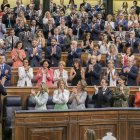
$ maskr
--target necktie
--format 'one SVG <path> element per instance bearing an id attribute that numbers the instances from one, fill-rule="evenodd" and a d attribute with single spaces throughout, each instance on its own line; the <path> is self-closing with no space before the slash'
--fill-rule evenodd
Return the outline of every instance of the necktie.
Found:
<path id="1" fill-rule="evenodd" d="M 14 48 L 14 44 L 13 35 L 12 38 L 12 50 Z"/>

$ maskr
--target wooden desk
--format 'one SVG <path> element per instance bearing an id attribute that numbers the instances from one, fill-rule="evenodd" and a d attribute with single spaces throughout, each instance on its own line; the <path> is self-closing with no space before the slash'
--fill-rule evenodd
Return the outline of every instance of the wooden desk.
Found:
<path id="1" fill-rule="evenodd" d="M 114 136 L 119 140 L 139 140 L 140 138 L 140 109 L 128 108 L 119 108 L 113 109 L 107 108 L 105 109 L 92 109 L 73 111 L 53 111 L 55 110 L 50 111 L 42 112 L 44 111 L 39 112 L 29 111 L 16 111 L 15 114 L 13 126 L 13 140 L 86 140 L 86 133 L 87 129 L 90 129 L 95 131 L 96 137 L 97 140 L 101 140 L 103 136 L 105 136 L 107 132 L 112 132 L 113 136 Z"/>
<path id="2" fill-rule="evenodd" d="M 26 87 L 22 88 L 16 87 L 10 87 L 6 88 L 7 90 L 7 96 L 21 96 L 22 100 L 22 106 L 24 110 L 26 106 L 26 100 L 29 95 L 30 95 L 31 91 L 31 89 L 34 87 Z M 138 86 L 136 87 L 130 87 L 130 96 L 133 97 L 135 96 L 135 93 L 139 91 L 139 87 Z M 94 95 L 92 94 L 96 91 L 95 90 L 93 86 L 89 86 L 86 88 L 86 92 L 87 90 L 88 95 Z M 49 88 L 49 95 L 51 96 L 53 95 L 53 91 L 57 88 L 55 87 L 51 87 L 53 88 Z M 68 88 L 70 91 L 71 92 L 72 92 L 73 86 L 69 86 Z M 113 90 L 114 90 L 115 87 L 109 87 Z M 35 87 L 33 88 L 37 90 L 37 87 Z"/>

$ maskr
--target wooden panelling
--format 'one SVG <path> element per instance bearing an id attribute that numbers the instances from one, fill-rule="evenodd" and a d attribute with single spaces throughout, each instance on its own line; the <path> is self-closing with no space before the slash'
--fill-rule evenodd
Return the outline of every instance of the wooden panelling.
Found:
<path id="1" fill-rule="evenodd" d="M 96 135 L 96 140 L 101 140 L 103 136 L 105 136 L 107 132 L 111 132 L 116 138 L 118 140 L 139 140 L 140 138 L 140 118 L 136 120 L 135 119 L 131 120 L 130 121 L 129 116 L 133 116 L 133 118 L 140 116 L 140 110 L 126 108 L 114 109 L 107 108 L 105 109 L 100 109 L 96 110 L 96 109 L 77 111 L 55 111 L 35 112 L 18 111 L 15 113 L 14 124 L 13 126 L 14 128 L 12 132 L 14 137 L 13 140 L 19 140 L 19 134 L 22 139 L 21 140 L 33 140 L 87 140 L 86 137 L 86 133 L 88 129 L 94 130 Z M 49 121 L 42 121 L 46 118 L 47 119 L 48 117 L 53 119 Z M 34 118 L 39 118 L 39 122 L 37 119 L 34 123 L 32 123 L 32 119 L 36 119 Z M 126 116 L 126 119 L 121 120 L 121 116 Z M 28 118 L 29 122 L 23 121 L 20 122 L 19 120 L 25 120 Z M 68 121 L 66 123 L 65 118 L 68 118 Z M 80 119 L 80 121 L 79 122 L 79 118 L 86 118 L 84 119 Z M 60 120 L 56 118 L 60 118 L 61 115 L 61 120 Z M 113 115 L 112 119 L 109 118 Z M 56 121 L 53 120 L 58 120 L 56 124 Z M 64 121 L 62 121 L 63 118 L 64 120 Z"/>

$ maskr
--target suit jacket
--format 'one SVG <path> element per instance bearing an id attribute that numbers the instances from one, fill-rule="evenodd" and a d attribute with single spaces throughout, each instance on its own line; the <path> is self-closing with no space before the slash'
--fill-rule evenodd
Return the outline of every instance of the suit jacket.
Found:
<path id="1" fill-rule="evenodd" d="M 43 76 L 43 68 L 39 68 L 36 75 L 37 85 L 38 86 L 40 86 L 42 82 L 44 77 Z M 48 72 L 49 77 L 46 77 L 46 82 L 47 86 L 51 87 L 53 82 L 53 69 L 49 69 Z"/>
<path id="2" fill-rule="evenodd" d="M 26 50 L 31 47 L 31 42 L 34 37 L 34 34 L 32 32 L 28 31 L 26 36 L 26 32 L 24 31 L 25 32 L 20 32 L 19 34 L 19 38 L 23 43 L 24 49 Z"/>
<path id="3" fill-rule="evenodd" d="M 113 100 L 114 102 L 113 106 L 116 107 L 128 107 L 129 93 L 129 88 L 125 86 L 123 87 L 124 91 L 124 94 L 120 94 L 120 86 L 118 85 L 115 89 L 113 96 Z"/>
<path id="4" fill-rule="evenodd" d="M 1 70 L 2 72 L 0 76 L 0 81 L 2 78 L 2 77 L 6 76 L 6 80 L 4 86 L 10 86 L 11 74 L 11 67 L 9 65 L 5 64 L 4 63 L 3 69 L 1 66 Z M 6 75 L 5 72 L 7 69 L 8 71 L 8 73 Z"/>
<path id="5" fill-rule="evenodd" d="M 46 59 L 49 59 L 50 61 L 50 67 L 58 67 L 58 64 L 60 60 L 61 56 L 61 48 L 59 46 L 55 46 L 56 48 L 56 54 L 51 55 L 52 51 L 52 50 L 51 46 L 47 47 L 46 48 L 46 54 L 45 55 Z"/>
<path id="6" fill-rule="evenodd" d="M 48 39 L 49 36 L 49 33 L 53 34 L 54 33 L 55 25 L 52 25 L 52 29 L 51 28 L 49 29 L 49 25 L 48 24 L 45 25 L 43 24 L 43 33 L 44 33 L 44 36 L 45 38 Z M 48 46 L 50 46 L 50 44 Z M 51 41 L 49 40 L 49 41 Z M 49 44 L 47 43 L 47 44 Z M 50 43 L 50 42 L 49 42 Z"/>
<path id="7" fill-rule="evenodd" d="M 97 95 L 95 92 L 94 95 L 93 94 L 92 98 L 95 103 L 95 108 L 99 108 L 110 107 L 112 106 L 112 91 L 107 87 L 108 88 L 104 91 L 103 92 L 102 88 L 101 86 L 98 90 L 98 91 Z"/>
<path id="8" fill-rule="evenodd" d="M 140 11 L 140 7 L 138 6 L 134 7 L 133 5 L 131 8 L 132 10 L 133 8 L 136 9 L 136 14 L 139 15 Z"/>
<path id="9" fill-rule="evenodd" d="M 5 43 L 6 41 L 6 50 L 10 51 L 14 48 L 16 44 L 19 40 L 19 37 L 15 36 L 13 36 L 13 45 L 12 42 L 12 36 L 9 36 L 7 37 Z"/>
<path id="10" fill-rule="evenodd" d="M 89 27 L 91 34 L 91 39 L 94 40 L 99 40 L 99 35 L 101 31 L 100 28 L 99 24 L 96 23 L 93 28 L 92 26 L 92 22 L 90 25 L 89 23 Z"/>
<path id="11" fill-rule="evenodd" d="M 94 86 L 95 85 L 99 86 L 100 84 L 101 69 L 101 66 L 97 63 L 96 63 L 93 68 L 94 70 L 89 72 L 89 66 L 87 66 L 86 71 L 85 77 L 86 77 L 87 84 L 90 86 Z"/>
<path id="12" fill-rule="evenodd" d="M 3 96 L 7 95 L 7 92 L 3 85 L 0 83 L 0 92 Z"/>
<path id="13" fill-rule="evenodd" d="M 46 106 L 48 99 L 48 93 L 47 92 L 41 93 L 39 92 L 35 95 L 37 96 L 32 96 L 35 103 L 36 103 L 35 110 L 47 110 Z"/>
<path id="14" fill-rule="evenodd" d="M 82 6 L 83 7 L 84 7 L 86 12 L 89 12 L 91 9 L 91 5 L 88 3 L 84 4 L 86 3 L 82 3 L 81 5 L 80 3 L 80 10 Z"/>
<path id="15" fill-rule="evenodd" d="M 118 27 L 121 23 L 123 26 L 125 31 L 126 30 L 127 30 L 128 25 L 127 27 L 127 22 L 124 18 L 120 24 L 120 20 L 118 18 L 115 23 L 115 27 L 117 31 L 118 29 Z"/>
<path id="16" fill-rule="evenodd" d="M 29 71 L 26 72 L 24 66 L 20 67 L 18 69 L 18 75 L 19 77 L 17 85 L 19 87 L 23 87 L 27 86 L 28 87 L 32 87 L 32 83 L 31 80 L 33 77 L 33 70 L 30 66 Z"/>
<path id="17" fill-rule="evenodd" d="M 122 72 L 121 71 L 120 75 L 124 75 L 127 79 L 127 86 L 137 86 L 137 81 L 138 73 L 139 69 L 135 66 L 132 66 L 129 72 L 128 73 L 124 73 L 123 70 L 127 67 L 123 67 Z"/>
<path id="18" fill-rule="evenodd" d="M 83 33 L 84 35 L 84 31 L 86 31 L 86 29 L 84 25 L 82 24 L 80 28 L 79 27 L 79 32 L 78 29 L 77 24 L 74 24 L 73 27 L 73 34 L 77 36 L 78 38 L 78 40 L 83 40 L 84 36 Z"/>
<path id="19" fill-rule="evenodd" d="M 5 35 L 4 35 L 6 32 L 6 28 L 5 24 L 2 23 L 0 26 L 0 37 L 1 39 L 5 39 Z"/>
<path id="20" fill-rule="evenodd" d="M 42 50 L 39 48 L 37 48 L 37 54 L 35 55 L 33 55 L 33 48 L 29 48 L 28 51 L 28 56 L 31 63 L 31 65 L 30 63 L 31 67 L 39 67 L 40 66 L 40 62 L 42 57 Z"/>
<path id="21" fill-rule="evenodd" d="M 133 48 L 133 53 L 139 53 L 140 52 L 138 46 L 139 48 L 140 40 L 137 38 L 135 38 L 132 44 L 132 46 L 131 46 L 131 42 L 130 39 L 126 41 L 126 45 L 127 47 L 131 47 Z"/>
<path id="22" fill-rule="evenodd" d="M 72 52 L 71 49 L 68 53 L 67 61 L 67 65 L 68 67 L 72 67 L 73 65 L 74 60 L 75 58 L 79 58 L 80 59 L 81 58 L 81 54 L 82 52 L 81 48 L 77 48 L 75 52 Z"/>
<path id="23" fill-rule="evenodd" d="M 62 36 L 60 35 L 59 34 L 56 38 L 55 35 L 53 35 L 53 36 L 48 38 L 47 45 L 47 46 L 51 46 L 51 39 L 55 37 L 57 40 L 57 41 L 59 44 L 59 46 L 63 52 L 65 49 L 64 40 Z"/>

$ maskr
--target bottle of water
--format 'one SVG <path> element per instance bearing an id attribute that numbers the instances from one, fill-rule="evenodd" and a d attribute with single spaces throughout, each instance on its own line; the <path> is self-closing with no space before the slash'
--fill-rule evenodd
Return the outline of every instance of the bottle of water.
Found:
<path id="1" fill-rule="evenodd" d="M 107 135 L 103 137 L 102 140 L 116 140 L 116 139 L 114 136 L 113 137 L 111 132 L 107 132 L 106 134 Z"/>

